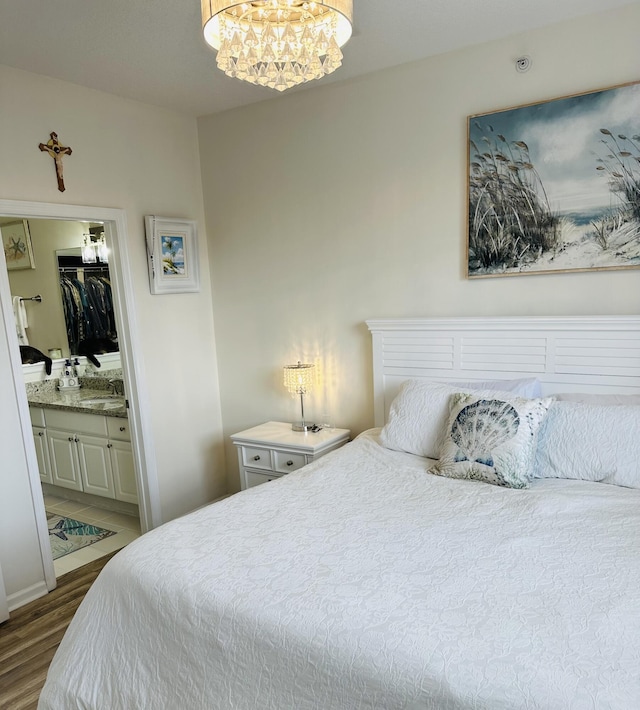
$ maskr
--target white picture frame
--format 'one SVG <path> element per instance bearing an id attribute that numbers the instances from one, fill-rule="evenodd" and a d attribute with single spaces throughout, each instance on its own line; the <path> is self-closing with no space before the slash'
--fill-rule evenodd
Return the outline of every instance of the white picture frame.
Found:
<path id="1" fill-rule="evenodd" d="M 198 292 L 200 288 L 199 279 L 199 266 L 196 221 L 160 217 L 150 215 L 145 217 L 145 222 L 150 288 L 152 294 L 168 294 Z"/>

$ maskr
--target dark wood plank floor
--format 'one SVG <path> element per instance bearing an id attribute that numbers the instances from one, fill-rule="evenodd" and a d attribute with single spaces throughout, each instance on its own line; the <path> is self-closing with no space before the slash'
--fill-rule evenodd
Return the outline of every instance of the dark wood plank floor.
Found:
<path id="1" fill-rule="evenodd" d="M 9 620 L 0 626 L 0 708 L 8 710 L 35 710 L 40 692 L 45 681 L 48 667 L 69 623 L 87 591 L 106 563 L 116 553 L 112 553 L 60 577 L 57 588 L 47 595 L 12 612 Z"/>

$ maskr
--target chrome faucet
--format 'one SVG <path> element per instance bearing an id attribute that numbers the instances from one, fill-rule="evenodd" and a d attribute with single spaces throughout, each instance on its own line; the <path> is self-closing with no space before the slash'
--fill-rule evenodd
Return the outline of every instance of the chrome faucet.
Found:
<path id="1" fill-rule="evenodd" d="M 122 385 L 122 381 L 118 379 L 108 379 L 108 385 L 113 395 L 118 395 L 124 393 L 118 390 L 123 389 L 121 385 Z"/>

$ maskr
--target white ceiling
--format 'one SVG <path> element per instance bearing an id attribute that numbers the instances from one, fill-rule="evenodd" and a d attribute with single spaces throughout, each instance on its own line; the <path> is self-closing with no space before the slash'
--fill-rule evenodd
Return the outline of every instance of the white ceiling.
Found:
<path id="1" fill-rule="evenodd" d="M 46 75 L 99 90 L 200 116 L 276 97 L 276 92 L 225 77 L 215 66 L 215 53 L 202 40 L 199 0 L 0 0 L 0 64 Z M 581 16 L 634 3 L 629 0 L 354 0 L 354 35 L 344 49 L 343 67 L 319 83 L 339 81 L 374 71 Z M 292 91 L 308 90 L 320 82 L 311 82 Z"/>

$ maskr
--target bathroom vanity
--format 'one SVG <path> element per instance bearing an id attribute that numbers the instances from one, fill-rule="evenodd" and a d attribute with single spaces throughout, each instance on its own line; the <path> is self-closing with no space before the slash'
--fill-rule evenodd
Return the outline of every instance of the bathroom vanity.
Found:
<path id="1" fill-rule="evenodd" d="M 70 394 L 52 390 L 41 392 L 28 392 L 29 407 L 40 476 L 43 483 L 67 489 L 137 505 L 136 482 L 125 397 L 107 394 L 104 390 L 82 389 Z"/>

